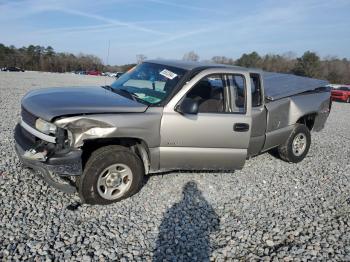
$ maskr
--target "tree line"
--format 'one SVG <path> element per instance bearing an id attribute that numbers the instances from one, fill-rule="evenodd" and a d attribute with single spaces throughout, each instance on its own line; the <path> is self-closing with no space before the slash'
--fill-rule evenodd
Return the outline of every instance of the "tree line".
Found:
<path id="1" fill-rule="evenodd" d="M 83 54 L 75 55 L 70 53 L 56 52 L 54 50 L 51 46 L 45 47 L 37 45 L 30 45 L 26 47 L 17 48 L 13 46 L 6 46 L 0 43 L 0 67 L 11 66 L 15 66 L 23 68 L 26 70 L 47 71 L 52 72 L 65 72 L 81 70 L 101 70 L 103 66 L 101 59 L 93 55 L 87 55 Z"/>
<path id="2" fill-rule="evenodd" d="M 265 71 L 296 74 L 297 75 L 316 78 L 325 79 L 332 83 L 343 84 L 350 84 L 350 60 L 346 59 L 347 58 L 340 59 L 336 57 L 328 57 L 321 59 L 315 52 L 307 51 L 300 57 L 297 57 L 291 52 L 282 55 L 276 54 L 269 54 L 261 56 L 257 52 L 245 53 L 239 58 L 237 60 L 224 56 L 216 56 L 212 57 L 211 62 L 222 64 L 234 65 L 261 69 Z M 192 51 L 187 53 L 183 56 L 183 60 L 195 61 L 199 61 L 199 55 Z"/>
<path id="3" fill-rule="evenodd" d="M 245 53 L 239 58 L 235 59 L 224 56 L 216 56 L 212 57 L 211 62 L 222 64 L 234 65 L 246 67 L 260 68 L 266 71 L 288 73 L 304 76 L 325 79 L 332 83 L 346 84 L 350 84 L 350 60 L 345 58 L 341 59 L 334 57 L 328 57 L 321 59 L 315 52 L 307 51 L 300 57 L 296 57 L 292 52 L 281 55 L 275 54 L 259 55 L 257 52 Z M 17 48 L 13 46 L 6 46 L 0 43 L 0 68 L 8 66 L 16 66 L 28 70 L 59 72 L 82 71 L 94 70 L 116 72 L 116 71 L 125 72 L 136 64 L 116 65 L 104 65 L 101 59 L 97 56 L 86 54 L 81 54 L 75 55 L 71 53 L 61 52 L 57 52 L 50 46 L 45 47 L 37 45 L 30 45 L 26 47 Z M 200 57 L 193 51 L 187 53 L 183 56 L 183 60 L 195 61 L 199 61 Z M 136 56 L 137 63 L 141 63 L 147 57 L 141 54 Z"/>
<path id="4" fill-rule="evenodd" d="M 45 47 L 37 45 L 30 45 L 26 47 L 17 48 L 13 45 L 9 46 L 0 43 L 0 68 L 12 66 L 20 67 L 26 70 L 57 72 L 86 71 L 90 70 L 109 71 L 125 71 L 136 64 L 117 66 L 104 65 L 99 57 L 87 54 L 81 54 L 75 55 L 71 53 L 63 52 L 57 52 L 50 46 Z"/>

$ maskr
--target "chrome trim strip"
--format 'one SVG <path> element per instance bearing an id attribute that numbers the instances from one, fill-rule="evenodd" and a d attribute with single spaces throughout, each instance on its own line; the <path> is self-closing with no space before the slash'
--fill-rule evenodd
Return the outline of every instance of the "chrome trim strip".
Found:
<path id="1" fill-rule="evenodd" d="M 26 123 L 21 119 L 20 124 L 20 125 L 30 133 L 35 136 L 41 139 L 51 143 L 56 143 L 56 138 L 45 134 L 40 132 L 37 130 L 33 128 Z"/>

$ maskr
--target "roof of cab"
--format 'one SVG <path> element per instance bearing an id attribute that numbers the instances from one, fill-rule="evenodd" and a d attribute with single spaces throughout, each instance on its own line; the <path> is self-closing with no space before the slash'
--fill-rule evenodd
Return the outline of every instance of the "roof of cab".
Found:
<path id="1" fill-rule="evenodd" d="M 246 72 L 255 71 L 243 67 L 228 65 L 211 63 L 209 62 L 196 62 L 192 61 L 176 60 L 166 60 L 160 59 L 158 60 L 146 60 L 145 62 L 160 64 L 164 65 L 183 69 L 187 70 L 191 70 L 199 68 L 227 68 L 234 69 L 238 71 L 242 71 Z"/>

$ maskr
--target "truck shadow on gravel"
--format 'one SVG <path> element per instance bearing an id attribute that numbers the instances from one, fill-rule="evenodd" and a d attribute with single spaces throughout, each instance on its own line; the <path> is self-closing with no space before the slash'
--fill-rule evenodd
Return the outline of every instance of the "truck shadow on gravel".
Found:
<path id="1" fill-rule="evenodd" d="M 153 261 L 208 261 L 213 248 L 210 242 L 210 234 L 219 229 L 220 220 L 213 208 L 206 200 L 197 186 L 196 182 L 188 182 L 183 189 L 183 197 L 180 202 L 176 203 L 170 208 L 166 212 L 159 229 L 159 233 L 154 252 Z"/>

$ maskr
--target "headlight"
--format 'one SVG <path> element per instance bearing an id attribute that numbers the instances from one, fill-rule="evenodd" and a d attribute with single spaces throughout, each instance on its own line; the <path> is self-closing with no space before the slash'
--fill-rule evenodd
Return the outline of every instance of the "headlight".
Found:
<path id="1" fill-rule="evenodd" d="M 55 125 L 51 123 L 46 121 L 39 118 L 38 120 L 37 118 L 35 125 L 36 129 L 43 133 L 48 134 L 55 134 L 57 129 L 56 125 Z"/>

